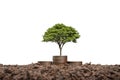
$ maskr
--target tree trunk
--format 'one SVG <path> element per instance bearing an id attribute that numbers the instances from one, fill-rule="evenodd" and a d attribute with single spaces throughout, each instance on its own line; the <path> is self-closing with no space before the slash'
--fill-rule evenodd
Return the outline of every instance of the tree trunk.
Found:
<path id="1" fill-rule="evenodd" d="M 62 56 L 62 49 L 64 45 L 65 44 L 62 44 L 58 43 L 59 48 L 60 52 L 60 56 Z"/>
<path id="2" fill-rule="evenodd" d="M 62 56 L 62 48 L 60 46 L 60 56 Z"/>

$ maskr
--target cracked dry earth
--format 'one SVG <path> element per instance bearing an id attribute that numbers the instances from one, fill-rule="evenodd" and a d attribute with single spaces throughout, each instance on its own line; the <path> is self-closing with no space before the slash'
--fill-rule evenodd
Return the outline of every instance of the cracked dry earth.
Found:
<path id="1" fill-rule="evenodd" d="M 120 80 L 120 65 L 105 65 L 89 64 L 80 64 L 82 65 L 76 64 L 67 64 L 69 63 L 65 64 L 57 65 L 53 64 L 49 63 L 51 64 L 42 64 L 38 62 L 39 63 L 34 63 L 26 65 L 2 65 L 1 63 L 0 68 L 0 80 Z"/>

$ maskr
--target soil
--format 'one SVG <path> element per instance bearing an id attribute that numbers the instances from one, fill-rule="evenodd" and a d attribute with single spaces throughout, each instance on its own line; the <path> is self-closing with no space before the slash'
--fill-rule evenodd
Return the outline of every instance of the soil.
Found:
<path id="1" fill-rule="evenodd" d="M 61 64 L 57 65 L 52 63 L 53 62 L 37 62 L 39 63 L 34 63 L 26 65 L 6 65 L 0 64 L 0 80 L 120 80 L 120 65 L 107 65 L 93 64 L 89 63 L 83 64 L 79 63 L 71 62 L 65 64 Z"/>

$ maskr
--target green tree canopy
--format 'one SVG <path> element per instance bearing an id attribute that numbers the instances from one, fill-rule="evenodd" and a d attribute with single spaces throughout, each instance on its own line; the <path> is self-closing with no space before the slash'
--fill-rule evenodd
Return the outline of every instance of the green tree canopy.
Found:
<path id="1" fill-rule="evenodd" d="M 45 33 L 43 37 L 43 42 L 50 42 L 48 41 L 53 42 L 54 42 L 58 44 L 60 49 L 60 54 L 61 56 L 62 47 L 63 47 L 65 43 L 69 42 L 73 42 L 76 43 L 76 38 L 77 40 L 80 36 L 78 32 L 79 31 L 77 31 L 73 28 L 71 26 L 67 26 L 63 24 L 55 24 L 53 27 L 49 28 L 48 29 Z"/>

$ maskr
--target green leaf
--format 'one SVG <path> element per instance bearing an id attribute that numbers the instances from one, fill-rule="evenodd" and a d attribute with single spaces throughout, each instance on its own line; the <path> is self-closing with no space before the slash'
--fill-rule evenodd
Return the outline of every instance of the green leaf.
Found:
<path id="1" fill-rule="evenodd" d="M 71 26 L 67 26 L 63 24 L 55 24 L 53 27 L 49 28 L 48 29 L 44 34 L 43 39 L 42 41 L 45 42 L 50 42 L 48 41 L 53 42 L 61 42 L 61 44 L 65 44 L 67 42 L 72 42 L 76 43 L 77 42 L 76 39 L 78 39 L 80 36 L 78 32 L 79 31 L 77 31 L 73 28 Z"/>

